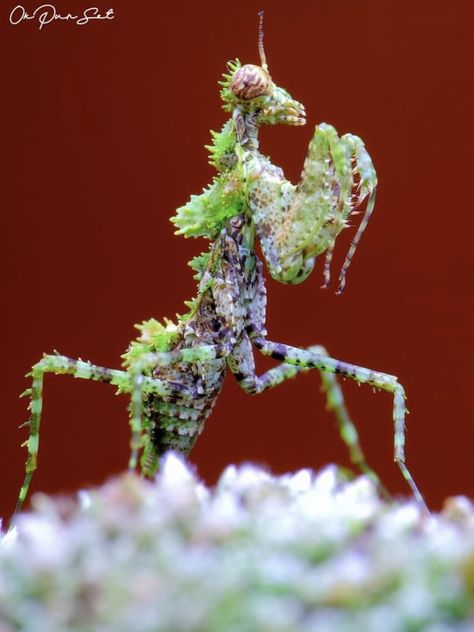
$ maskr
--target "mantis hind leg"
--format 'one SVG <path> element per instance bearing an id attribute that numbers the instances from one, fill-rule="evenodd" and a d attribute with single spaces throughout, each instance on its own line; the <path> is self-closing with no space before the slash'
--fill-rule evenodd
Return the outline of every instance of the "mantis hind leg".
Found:
<path id="1" fill-rule="evenodd" d="M 338 374 L 361 383 L 369 384 L 374 387 L 392 393 L 394 398 L 393 410 L 394 430 L 394 459 L 420 507 L 426 512 L 429 513 L 425 502 L 412 476 L 405 463 L 404 447 L 405 443 L 405 393 L 403 387 L 398 381 L 397 377 L 340 361 L 313 350 L 305 350 L 278 343 L 268 341 L 263 336 L 255 337 L 252 343 L 265 355 L 270 356 L 287 364 L 293 364 L 307 369 L 316 368 L 323 374 Z M 354 428 L 352 423 L 341 417 L 339 421 L 342 437 L 346 433 L 351 433 Z M 355 450 L 354 455 L 357 456 L 357 441 L 353 443 L 348 443 L 350 449 Z"/>
<path id="2" fill-rule="evenodd" d="M 125 371 L 106 368 L 95 365 L 89 362 L 70 358 L 56 354 L 57 355 L 44 355 L 42 359 L 33 366 L 31 371 L 28 375 L 32 377 L 32 385 L 21 395 L 30 399 L 28 407 L 30 411 L 30 419 L 21 426 L 29 426 L 29 437 L 22 445 L 27 447 L 28 453 L 25 468 L 25 478 L 21 487 L 14 515 L 20 511 L 27 495 L 32 478 L 37 466 L 40 427 L 43 397 L 42 395 L 44 374 L 48 373 L 73 375 L 73 377 L 109 383 L 119 388 L 123 392 L 133 392 L 133 384 L 130 374 Z M 143 377 L 139 387 L 147 392 L 153 392 L 159 395 L 169 395 L 171 389 L 160 380 Z M 131 442 L 132 454 L 136 446 L 141 443 L 141 436 L 142 429 L 131 424 L 132 434 Z"/>
<path id="3" fill-rule="evenodd" d="M 81 360 L 75 360 L 59 355 L 46 355 L 33 366 L 31 371 L 28 375 L 32 377 L 32 386 L 20 395 L 30 398 L 28 408 L 30 412 L 30 419 L 23 424 L 29 427 L 29 437 L 22 445 L 26 447 L 28 452 L 25 468 L 25 478 L 21 487 L 14 515 L 20 511 L 26 497 L 34 473 L 36 469 L 39 444 L 39 434 L 43 399 L 42 395 L 44 373 L 67 374 L 81 378 L 112 383 L 122 387 L 126 385 L 128 378 L 125 372 L 112 370 L 96 366 Z"/>

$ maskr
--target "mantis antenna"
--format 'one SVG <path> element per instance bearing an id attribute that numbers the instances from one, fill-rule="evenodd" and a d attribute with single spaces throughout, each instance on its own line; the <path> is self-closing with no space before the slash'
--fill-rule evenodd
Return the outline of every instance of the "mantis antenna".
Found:
<path id="1" fill-rule="evenodd" d="M 259 18 L 258 35 L 258 46 L 259 54 L 261 62 L 261 66 L 264 70 L 268 72 L 268 66 L 266 60 L 263 42 L 264 33 L 263 30 L 263 22 L 264 12 L 263 10 L 258 13 Z"/>

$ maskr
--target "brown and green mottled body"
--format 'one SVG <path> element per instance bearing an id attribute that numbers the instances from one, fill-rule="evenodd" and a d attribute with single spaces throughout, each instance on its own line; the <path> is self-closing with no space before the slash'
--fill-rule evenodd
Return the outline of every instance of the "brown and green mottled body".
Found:
<path id="1" fill-rule="evenodd" d="M 218 357 L 191 362 L 181 361 L 175 364 L 159 364 L 150 368 L 150 372 L 153 377 L 180 385 L 181 393 L 179 397 L 161 398 L 151 393 L 146 396 L 143 408 L 144 423 L 150 428 L 150 438 L 158 455 L 171 448 L 187 454 L 197 439 L 221 389 L 227 364 L 235 365 L 239 363 L 238 349 L 250 331 L 260 334 L 264 333 L 265 304 L 266 296 L 261 264 L 253 251 L 253 229 L 248 216 L 242 213 L 229 220 L 212 246 L 208 264 L 202 274 L 199 293 L 188 318 L 180 320 L 176 327 L 176 341 L 173 351 L 214 347 L 219 350 Z"/>

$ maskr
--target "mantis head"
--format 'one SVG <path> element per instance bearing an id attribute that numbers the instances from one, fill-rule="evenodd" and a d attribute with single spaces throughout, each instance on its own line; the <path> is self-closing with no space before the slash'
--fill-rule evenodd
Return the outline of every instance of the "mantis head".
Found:
<path id="1" fill-rule="evenodd" d="M 306 122 L 304 105 L 293 99 L 286 90 L 275 85 L 269 73 L 263 46 L 263 12 L 259 13 L 259 50 L 261 62 L 261 66 L 250 64 L 241 65 L 239 61 L 229 62 L 228 66 L 230 74 L 224 74 L 224 81 L 220 82 L 222 86 L 221 95 L 224 102 L 224 110 L 231 111 L 237 108 L 243 115 L 254 113 L 256 125 L 267 124 L 271 125 L 280 123 L 290 125 L 302 125 Z"/>

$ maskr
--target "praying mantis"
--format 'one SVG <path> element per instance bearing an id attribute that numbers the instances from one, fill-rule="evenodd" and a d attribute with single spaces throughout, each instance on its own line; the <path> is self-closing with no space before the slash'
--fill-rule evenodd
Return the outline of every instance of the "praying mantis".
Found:
<path id="1" fill-rule="evenodd" d="M 258 151 L 260 127 L 280 124 L 294 126 L 306 124 L 305 107 L 272 80 L 264 54 L 262 13 L 260 13 L 258 43 L 260 65 L 230 62 L 219 86 L 224 109 L 231 116 L 218 133 L 212 131 L 212 143 L 208 146 L 210 161 L 218 173 L 201 195 L 194 195 L 171 219 L 178 235 L 210 239 L 210 248 L 189 262 L 198 284 L 196 297 L 186 304 L 189 311 L 174 321 L 149 319 L 137 326 L 140 333 L 124 355 L 123 369 L 110 369 L 55 353 L 45 355 L 31 369 L 32 385 L 22 395 L 29 398 L 30 417 L 25 478 L 18 497 L 17 512 L 23 506 L 37 462 L 44 374 L 61 374 L 108 383 L 130 396 L 131 452 L 129 466 L 133 471 L 139 465 L 144 476 L 151 477 L 158 471 L 160 456 L 170 448 L 187 455 L 199 436 L 221 390 L 228 368 L 244 391 L 250 394 L 260 393 L 313 368 L 320 373 L 329 408 L 334 412 L 343 441 L 347 444 L 352 462 L 379 485 L 378 475 L 367 464 L 356 429 L 345 406 L 337 375 L 390 392 L 393 396 L 394 457 L 417 502 L 425 508 L 424 500 L 405 463 L 405 391 L 395 376 L 334 359 L 319 344 L 305 349 L 269 340 L 266 331 L 266 287 L 264 263 L 272 279 L 287 284 L 299 284 L 309 277 L 317 257 L 325 252 L 324 285 L 330 284 L 332 255 L 338 235 L 365 202 L 365 210 L 339 274 L 338 294 L 344 289 L 346 274 L 357 246 L 374 209 L 377 180 L 372 161 L 361 139 L 349 133 L 340 137 L 334 127 L 323 122 L 316 126 L 297 186 L 285 179 L 283 171 Z M 254 351 L 273 358 L 280 364 L 257 376 Z M 254 251 L 258 238 L 264 261 Z"/>

